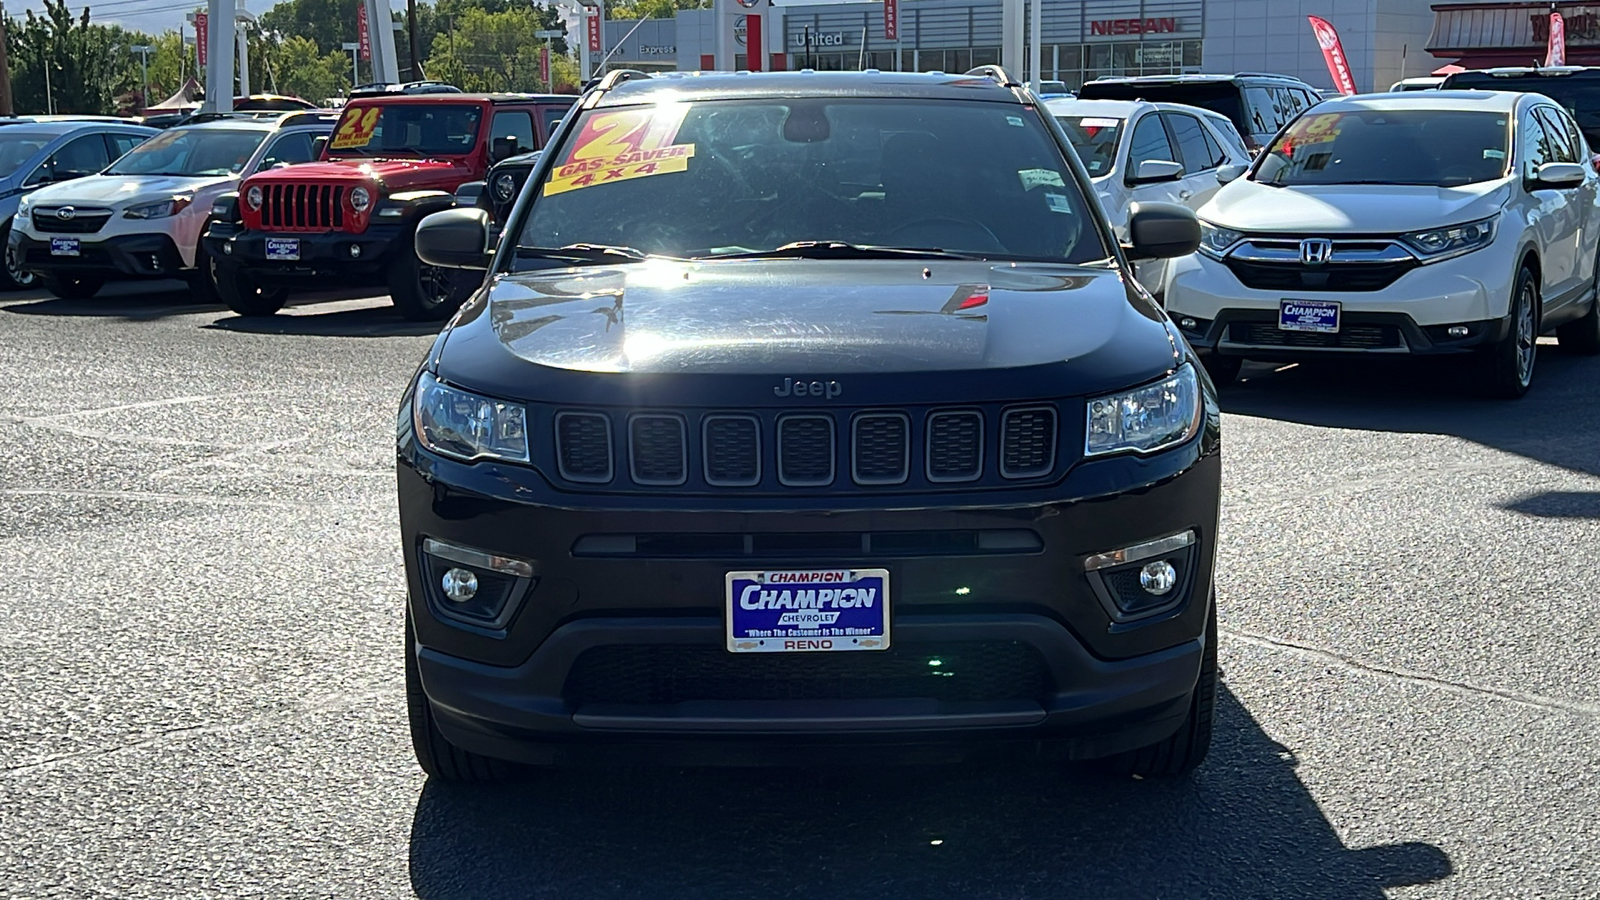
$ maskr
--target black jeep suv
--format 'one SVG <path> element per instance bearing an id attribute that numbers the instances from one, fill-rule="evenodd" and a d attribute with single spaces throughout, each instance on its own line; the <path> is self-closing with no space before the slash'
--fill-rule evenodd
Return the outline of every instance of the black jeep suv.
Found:
<path id="1" fill-rule="evenodd" d="M 1110 758 L 1126 772 L 1176 775 L 1199 763 L 1209 743 L 1217 674 L 1213 579 L 1221 465 L 1215 393 L 1183 338 L 1129 274 L 1128 259 L 1192 253 L 1200 235 L 1191 213 L 1159 204 L 1131 211 L 1129 248 L 1119 248 L 1064 133 L 1025 88 L 993 68 L 967 74 L 789 73 L 653 77 L 615 72 L 589 91 L 540 157 L 501 237 L 481 208 L 433 214 L 417 229 L 417 252 L 431 265 L 489 269 L 485 285 L 444 329 L 406 391 L 398 423 L 398 493 L 408 587 L 407 686 L 415 752 L 428 774 L 452 780 L 496 777 L 511 761 L 814 762 L 846 743 L 850 759 L 933 758 L 990 750 Z"/>

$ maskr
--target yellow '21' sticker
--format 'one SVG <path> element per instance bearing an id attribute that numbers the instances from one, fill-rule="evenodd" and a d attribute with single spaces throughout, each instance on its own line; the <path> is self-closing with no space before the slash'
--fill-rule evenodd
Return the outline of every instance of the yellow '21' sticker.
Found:
<path id="1" fill-rule="evenodd" d="M 694 157 L 695 145 L 673 143 L 688 107 L 682 104 L 663 104 L 651 108 L 623 110 L 591 116 L 572 144 L 572 150 L 544 185 L 546 196 L 597 185 L 668 173 L 687 171 L 690 158 Z"/>

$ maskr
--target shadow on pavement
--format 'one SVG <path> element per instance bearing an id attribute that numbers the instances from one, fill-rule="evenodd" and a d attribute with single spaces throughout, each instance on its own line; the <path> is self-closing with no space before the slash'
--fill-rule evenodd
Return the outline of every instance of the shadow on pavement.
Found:
<path id="1" fill-rule="evenodd" d="M 1209 760 L 1191 779 L 1169 782 L 1103 778 L 1089 771 L 1035 766 L 861 769 L 829 768 L 823 760 L 815 770 L 564 770 L 512 786 L 464 787 L 429 781 L 418 802 L 411 833 L 410 870 L 414 891 L 420 898 L 652 898 L 704 897 L 935 898 L 1280 897 L 1379 900 L 1386 888 L 1440 881 L 1453 873 L 1449 857 L 1431 844 L 1406 843 L 1361 849 L 1347 848 L 1296 775 L 1293 755 L 1269 738 L 1225 687 L 1218 696 L 1218 730 Z"/>
<path id="2" fill-rule="evenodd" d="M 1474 395 L 1466 365 L 1457 361 L 1374 361 L 1370 363 L 1308 363 L 1279 369 L 1251 363 L 1242 381 L 1221 390 L 1221 405 L 1225 412 L 1309 425 L 1358 430 L 1451 435 L 1577 472 L 1600 475 L 1600 409 L 1595 388 L 1600 384 L 1600 358 L 1575 356 L 1545 342 L 1540 349 L 1533 387 L 1523 399 L 1512 401 L 1482 399 Z"/>
<path id="3" fill-rule="evenodd" d="M 181 281 L 151 281 L 146 282 L 121 282 L 109 284 L 93 297 L 86 299 L 63 299 L 38 291 L 0 295 L 0 310 L 14 314 L 75 317 L 110 317 L 133 321 L 145 321 L 204 312 L 226 311 L 226 306 L 204 302 Z"/>
<path id="4" fill-rule="evenodd" d="M 385 300 L 382 305 L 353 307 L 345 303 L 322 311 L 310 301 L 291 301 L 291 306 L 274 316 L 256 317 L 241 317 L 224 310 L 226 315 L 205 326 L 209 329 L 252 334 L 345 337 L 373 337 L 424 336 L 437 334 L 445 322 L 412 322 L 401 318 Z"/>

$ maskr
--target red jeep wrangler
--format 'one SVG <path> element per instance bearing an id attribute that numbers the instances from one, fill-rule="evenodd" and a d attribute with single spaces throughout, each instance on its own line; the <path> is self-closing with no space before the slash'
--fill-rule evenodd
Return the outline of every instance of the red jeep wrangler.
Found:
<path id="1" fill-rule="evenodd" d="M 494 161 L 542 147 L 575 98 L 567 95 L 427 93 L 359 96 L 348 103 L 317 161 L 267 170 L 244 180 L 238 192 L 219 199 L 204 239 L 221 299 L 239 315 L 271 315 L 283 306 L 291 289 L 386 285 L 396 308 L 409 320 L 436 320 L 448 317 L 481 282 L 481 273 L 437 268 L 419 263 L 413 248 L 414 227 L 426 214 L 453 206 L 453 192 L 461 184 L 483 179 Z"/>

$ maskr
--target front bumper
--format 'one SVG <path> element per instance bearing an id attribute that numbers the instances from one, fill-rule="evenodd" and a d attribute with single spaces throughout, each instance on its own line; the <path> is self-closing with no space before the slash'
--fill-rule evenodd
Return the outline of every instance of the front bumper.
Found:
<path id="1" fill-rule="evenodd" d="M 1364 291 L 1257 290 L 1248 287 L 1224 264 L 1198 253 L 1173 263 L 1165 299 L 1167 312 L 1196 350 L 1221 355 L 1288 361 L 1332 356 L 1445 355 L 1471 352 L 1505 338 L 1510 328 L 1509 304 L 1515 267 L 1509 257 L 1501 265 L 1494 247 L 1451 260 L 1412 269 L 1381 290 Z M 1279 303 L 1289 299 L 1337 302 L 1341 305 L 1341 332 L 1335 336 L 1278 330 Z M 1451 336 L 1451 328 L 1467 330 L 1465 335 Z"/>
<path id="2" fill-rule="evenodd" d="M 410 248 L 410 226 L 373 223 L 362 233 L 334 232 L 309 232 L 275 233 L 252 231 L 237 223 L 213 222 L 202 238 L 206 250 L 218 261 L 245 269 L 260 283 L 287 286 L 362 286 L 383 284 L 393 253 Z M 300 259 L 296 261 L 267 260 L 266 245 L 269 238 L 299 240 Z M 357 248 L 358 255 L 352 257 L 352 248 Z"/>
<path id="3" fill-rule="evenodd" d="M 923 505 L 868 496 L 835 500 L 828 509 L 779 509 L 771 498 L 605 498 L 623 502 L 596 509 L 598 499 L 554 491 L 533 469 L 482 463 L 463 466 L 403 444 L 397 470 L 410 608 L 421 685 L 448 740 L 475 753 L 534 762 L 620 757 L 688 761 L 773 762 L 775 753 L 838 743 L 874 745 L 897 756 L 976 752 L 1016 745 L 1058 756 L 1097 757 L 1158 742 L 1183 722 L 1201 665 L 1212 584 L 1221 471 L 1214 430 L 1183 448 L 1145 460 L 1124 457 L 1077 465 L 1060 483 L 1039 490 L 938 497 Z M 890 570 L 893 649 L 838 654 L 727 654 L 722 603 L 727 572 L 763 568 L 884 567 Z M 500 630 L 453 624 L 423 573 L 423 539 L 432 538 L 534 562 L 536 577 Z M 1086 573 L 1084 560 L 1095 554 L 1187 530 L 1197 535 L 1177 605 L 1142 620 L 1119 620 Z M 828 685 L 875 677 L 873 668 L 965 652 L 975 654 L 944 678 L 971 676 L 975 694 L 906 687 L 903 680 L 879 696 L 870 687 L 836 694 Z M 938 535 L 1018 531 L 1036 535 L 1037 543 L 1011 549 L 939 548 Z M 627 678 L 605 669 L 598 677 L 585 661 L 588 651 L 613 651 L 631 661 Z M 1013 666 L 983 653 L 1035 660 L 1039 673 L 1036 688 L 1016 689 Z M 626 680 L 646 679 L 657 696 L 623 696 L 628 691 L 607 686 L 606 672 Z M 718 693 L 722 684 L 776 683 L 773 695 Z M 913 544 L 880 542 L 877 535 L 930 535 Z M 741 536 L 744 554 L 716 548 L 720 538 Z M 628 550 L 628 541 L 579 542 L 596 537 L 639 536 Z"/>
<path id="4" fill-rule="evenodd" d="M 35 237 L 13 228 L 9 242 L 25 270 L 43 274 L 63 273 L 114 278 L 168 278 L 178 276 L 186 270 L 178 248 L 170 236 L 160 233 L 115 236 L 96 240 L 94 235 L 59 235 Z M 50 237 L 76 238 L 80 240 L 78 257 L 52 255 Z"/>

